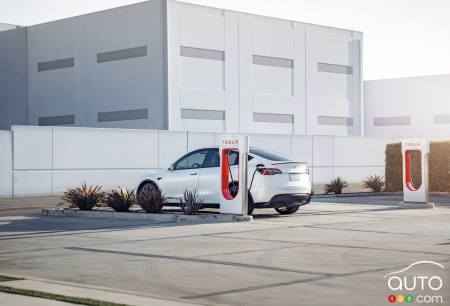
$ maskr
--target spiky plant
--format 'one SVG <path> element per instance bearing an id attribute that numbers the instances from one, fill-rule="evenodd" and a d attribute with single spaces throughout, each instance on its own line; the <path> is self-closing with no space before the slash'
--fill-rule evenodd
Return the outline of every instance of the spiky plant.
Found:
<path id="1" fill-rule="evenodd" d="M 119 187 L 119 191 L 114 190 L 110 193 L 105 196 L 104 204 L 109 207 L 113 208 L 115 211 L 120 212 L 127 212 L 132 205 L 135 204 L 134 190 L 130 191 L 127 190 Z"/>
<path id="2" fill-rule="evenodd" d="M 194 191 L 190 191 L 186 189 L 185 189 L 183 198 L 178 198 L 179 205 L 181 209 L 185 215 L 195 215 L 200 208 L 204 201 L 204 199 L 200 199 L 198 192 L 197 194 L 197 189 L 194 189 Z"/>
<path id="3" fill-rule="evenodd" d="M 372 189 L 373 192 L 381 192 L 382 190 L 385 186 L 385 182 L 384 175 L 383 176 L 379 176 L 375 174 L 376 175 L 367 177 L 363 180 L 362 181 L 363 185 L 360 187 L 363 187 L 365 189 Z"/>
<path id="4" fill-rule="evenodd" d="M 81 210 L 92 210 L 93 207 L 101 202 L 104 198 L 106 194 L 103 192 L 101 192 L 101 186 L 99 187 L 98 185 L 93 188 L 91 185 L 88 190 L 85 181 L 81 186 L 74 189 L 68 189 L 61 198 L 64 201 L 79 208 Z M 59 204 L 65 204 L 64 203 Z"/>
<path id="5" fill-rule="evenodd" d="M 338 176 L 336 179 L 332 180 L 331 180 L 329 184 L 325 184 L 325 190 L 324 188 L 325 194 L 335 193 L 333 194 L 342 194 L 342 190 L 348 186 L 347 182 L 340 177 Z"/>
<path id="6" fill-rule="evenodd" d="M 168 200 L 162 192 L 161 188 L 156 190 L 149 188 L 146 189 L 143 189 L 137 194 L 136 199 L 136 204 L 140 205 L 147 213 L 159 213 L 164 205 Z"/>

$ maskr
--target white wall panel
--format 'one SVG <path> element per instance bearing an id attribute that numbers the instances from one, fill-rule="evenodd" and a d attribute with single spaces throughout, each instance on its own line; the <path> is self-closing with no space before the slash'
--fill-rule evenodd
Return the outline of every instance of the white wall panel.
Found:
<path id="1" fill-rule="evenodd" d="M 144 46 L 147 46 L 146 23 L 146 10 L 138 10 L 140 11 L 129 12 L 125 12 L 113 16 L 101 17 L 96 20 L 97 38 L 97 53 L 101 53 L 105 52 Z"/>
<path id="2" fill-rule="evenodd" d="M 289 27 L 277 26 L 263 23 L 253 22 L 253 54 L 258 55 L 272 57 L 289 59 L 293 59 L 293 28 Z"/>
<path id="3" fill-rule="evenodd" d="M 335 178 L 334 172 L 334 168 L 332 167 L 315 167 L 311 169 L 310 170 L 310 175 L 312 175 L 312 185 L 321 185 L 329 183 L 330 181 L 331 180 Z M 319 191 L 315 190 L 316 194 Z"/>
<path id="4" fill-rule="evenodd" d="M 12 158 L 11 135 L 11 131 L 0 131 L 0 170 L 1 168 L 0 175 L 0 198 L 12 198 Z"/>
<path id="5" fill-rule="evenodd" d="M 61 21 L 65 23 L 60 26 L 54 27 L 49 27 L 46 29 L 41 27 L 37 34 L 39 43 L 38 48 L 38 62 L 43 62 L 74 57 L 74 27 L 72 19 L 68 19 Z"/>
<path id="6" fill-rule="evenodd" d="M 219 16 L 223 16 L 223 10 L 217 8 L 204 6 L 200 5 L 197 5 L 189 3 L 179 2 L 179 4 L 180 10 L 194 12 L 204 14 Z"/>
<path id="7" fill-rule="evenodd" d="M 229 132 L 236 132 L 240 131 L 240 91 L 239 93 L 241 82 L 239 68 L 239 13 L 227 10 L 224 12 L 225 18 L 225 79 L 226 101 L 226 123 L 225 130 Z"/>
<path id="8" fill-rule="evenodd" d="M 181 119 L 181 125 L 180 129 L 184 131 L 188 131 L 209 132 L 224 132 L 225 130 L 225 120 L 215 120 L 185 119 Z"/>
<path id="9" fill-rule="evenodd" d="M 226 96 L 225 91 L 219 90 L 209 90 L 186 88 L 181 88 L 181 109 L 192 109 L 215 110 L 221 110 L 225 111 L 226 107 Z"/>
<path id="10" fill-rule="evenodd" d="M 95 170 L 73 171 L 53 171 L 53 195 L 63 195 L 63 191 L 65 191 L 69 188 L 73 188 L 79 186 L 85 182 L 88 187 L 97 185 L 102 187 L 102 191 L 107 192 L 111 192 L 112 189 L 117 190 L 119 186 L 130 190 L 135 189 L 136 185 L 140 176 L 153 171 L 157 169 L 135 170 Z"/>
<path id="11" fill-rule="evenodd" d="M 38 169 L 52 169 L 52 127 L 19 126 L 13 126 L 13 136 L 14 156 L 13 158 L 15 170 L 22 169 L 29 169 L 33 170 Z"/>
<path id="12" fill-rule="evenodd" d="M 187 132 L 181 131 L 159 131 L 159 168 L 168 167 L 173 163 L 177 161 L 182 156 L 187 153 Z"/>
<path id="13" fill-rule="evenodd" d="M 253 124 L 252 119 L 253 112 L 252 108 L 253 80 L 253 63 L 252 28 L 252 15 L 243 13 L 239 13 L 239 36 L 238 34 L 239 42 L 239 108 L 239 124 L 240 126 L 239 131 L 243 133 L 248 133 L 253 131 Z"/>
<path id="14" fill-rule="evenodd" d="M 352 113 L 350 110 L 350 104 L 348 100 L 326 99 L 318 99 L 317 105 L 318 107 L 318 116 L 342 117 L 352 117 Z"/>
<path id="15" fill-rule="evenodd" d="M 312 137 L 314 136 L 306 135 L 292 135 L 292 154 L 291 156 L 296 159 L 307 163 L 308 167 L 312 167 L 313 165 L 313 154 Z"/>
<path id="16" fill-rule="evenodd" d="M 407 78 L 401 79 L 365 82 L 364 107 L 365 135 L 370 136 L 395 136 L 420 137 L 421 134 L 413 132 L 413 126 L 417 126 L 420 130 L 423 116 L 421 104 L 421 78 Z M 394 126 L 374 126 L 374 118 L 395 117 L 410 116 L 412 125 Z"/>
<path id="17" fill-rule="evenodd" d="M 363 185 L 361 181 L 369 176 L 377 175 L 382 177 L 385 173 L 385 167 L 334 167 L 334 177 L 333 179 L 339 176 L 344 180 L 345 180 L 350 184 L 359 184 Z M 360 189 L 363 190 L 362 186 Z"/>
<path id="18" fill-rule="evenodd" d="M 353 95 L 352 88 L 352 75 L 334 73 L 324 72 L 318 71 L 318 97 L 328 99 L 351 100 Z"/>
<path id="19" fill-rule="evenodd" d="M 306 109 L 306 61 L 306 26 L 304 23 L 294 22 L 294 58 L 293 79 L 294 111 L 294 134 L 306 134 L 307 130 L 306 129 L 307 116 Z"/>
<path id="20" fill-rule="evenodd" d="M 180 11 L 180 45 L 182 46 L 206 49 L 224 51 L 225 49 L 224 45 L 225 25 L 223 16 L 212 15 L 185 11 Z"/>
<path id="21" fill-rule="evenodd" d="M 251 146 L 268 149 L 290 156 L 292 155 L 292 144 L 291 135 L 286 135 L 264 134 L 249 134 L 250 139 L 249 142 Z"/>
<path id="22" fill-rule="evenodd" d="M 253 122 L 253 133 L 257 133 L 276 134 L 292 134 L 294 130 L 292 129 L 294 128 L 292 123 L 284 123 L 264 122 Z"/>
<path id="23" fill-rule="evenodd" d="M 85 114 L 85 84 L 86 80 L 85 67 L 84 16 L 51 22 L 44 24 L 28 27 L 27 32 L 28 45 L 29 105 L 28 113 L 30 125 L 39 125 L 39 117 L 45 117 L 71 115 L 75 115 L 75 122 L 72 126 L 82 126 L 86 125 Z M 74 67 L 43 71 L 38 71 L 38 64 L 43 62 L 59 60 L 68 58 L 74 58 Z"/>
<path id="24" fill-rule="evenodd" d="M 181 87 L 186 88 L 190 88 L 212 90 L 224 90 L 225 86 L 224 81 L 225 66 L 224 61 L 206 59 L 189 57 L 180 57 L 180 71 Z"/>
<path id="25" fill-rule="evenodd" d="M 342 137 L 336 136 L 334 139 L 334 161 L 333 165 L 337 167 L 347 166 L 350 167 L 376 166 L 380 167 L 384 167 L 385 163 L 385 152 L 386 144 L 393 142 L 391 137 L 386 137 L 381 138 L 375 137 L 364 137 L 354 136 L 356 137 L 346 136 Z"/>
<path id="26" fill-rule="evenodd" d="M 325 63 L 339 65 L 352 66 L 352 49 L 350 43 L 353 39 L 352 37 L 346 36 L 324 33 L 318 32 L 318 61 L 321 63 Z"/>
<path id="27" fill-rule="evenodd" d="M 168 115 L 168 130 L 175 131 L 181 130 L 180 129 L 181 120 L 180 91 L 181 86 L 180 81 L 180 16 L 179 9 L 180 3 L 173 1 L 167 1 L 167 61 L 168 69 L 167 84 L 168 90 L 167 109 L 169 110 Z"/>
<path id="28" fill-rule="evenodd" d="M 272 95 L 276 95 L 293 96 L 293 69 L 287 68 L 269 66 L 259 65 L 253 65 L 253 93 L 267 94 Z"/>
<path id="29" fill-rule="evenodd" d="M 146 130 L 106 129 L 76 128 L 62 128 L 54 127 L 53 134 L 53 169 L 105 169 L 110 168 L 127 169 L 158 168 L 158 152 L 156 148 L 158 143 L 158 131 Z"/>
<path id="30" fill-rule="evenodd" d="M 14 171 L 13 176 L 13 197 L 22 197 L 45 196 L 52 196 L 52 171 Z"/>
<path id="31" fill-rule="evenodd" d="M 84 181 L 90 184 L 99 184 L 108 188 L 126 187 L 132 189 L 139 176 L 154 169 L 167 167 L 188 152 L 203 147 L 218 145 L 221 135 L 226 133 L 139 130 L 123 129 L 101 129 L 50 127 L 28 127 L 14 126 L 14 157 L 19 162 L 25 158 L 32 163 L 25 168 L 13 168 L 14 196 L 30 196 L 59 194 L 67 188 L 78 186 Z M 262 134 L 250 133 L 250 146 L 272 150 L 306 162 L 311 170 L 311 176 L 314 184 L 323 184 L 339 175 L 351 183 L 359 183 L 366 175 L 383 174 L 386 144 L 400 140 L 389 137 L 375 137 L 321 136 L 282 134 L 270 134 Z M 0 149 L 1 161 L 8 168 L 8 132 L 0 133 L 0 143 L 4 144 Z M 0 173 L 0 179 L 6 182 L 6 189 L 11 172 Z M 44 142 L 49 149 L 46 153 L 42 146 Z M 7 192 L 2 191 L 0 197 L 8 196 Z M 53 147 L 53 169 L 51 163 L 52 157 L 51 147 Z M 33 168 L 36 164 L 42 167 Z M 30 141 L 38 138 L 37 142 Z M 53 141 L 51 136 L 53 128 Z"/>
<path id="32" fill-rule="evenodd" d="M 202 148 L 212 146 L 214 146 L 214 133 L 206 132 L 188 132 L 187 136 L 188 138 L 188 152 L 191 151 Z"/>
<path id="33" fill-rule="evenodd" d="M 334 142 L 334 136 L 313 136 L 313 167 L 320 166 L 325 166 L 329 167 L 335 165 L 333 164 Z"/>
<path id="34" fill-rule="evenodd" d="M 260 113 L 264 113 L 287 114 L 294 114 L 294 97 L 290 96 L 270 95 L 264 94 L 253 94 L 253 112 Z"/>
<path id="35" fill-rule="evenodd" d="M 15 124 L 28 124 L 28 75 L 27 71 L 28 67 L 27 56 L 27 32 L 26 28 L 19 28 L 5 31 L 0 31 L 0 130 L 11 130 L 11 126 Z"/>

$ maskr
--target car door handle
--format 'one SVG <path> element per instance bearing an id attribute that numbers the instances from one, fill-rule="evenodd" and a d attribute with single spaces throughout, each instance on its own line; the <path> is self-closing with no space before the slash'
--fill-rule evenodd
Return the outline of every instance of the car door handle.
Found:
<path id="1" fill-rule="evenodd" d="M 189 174 L 192 175 L 196 175 L 198 173 L 192 173 L 194 174 Z"/>

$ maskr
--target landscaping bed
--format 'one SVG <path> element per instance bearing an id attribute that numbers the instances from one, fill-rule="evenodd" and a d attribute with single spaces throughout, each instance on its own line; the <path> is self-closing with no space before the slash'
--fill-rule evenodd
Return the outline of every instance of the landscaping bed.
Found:
<path id="1" fill-rule="evenodd" d="M 168 212 L 162 211 L 159 213 L 147 213 L 142 210 L 132 210 L 128 212 L 117 212 L 111 209 L 101 209 L 103 208 L 88 210 L 82 210 L 70 208 L 46 208 L 41 211 L 43 216 L 71 217 L 80 218 L 89 218 L 110 219 L 123 220 L 144 221 L 171 222 L 184 222 L 207 223 L 233 222 L 242 221 L 253 221 L 253 216 L 240 216 L 229 214 L 208 214 L 186 215 L 181 212 Z"/>

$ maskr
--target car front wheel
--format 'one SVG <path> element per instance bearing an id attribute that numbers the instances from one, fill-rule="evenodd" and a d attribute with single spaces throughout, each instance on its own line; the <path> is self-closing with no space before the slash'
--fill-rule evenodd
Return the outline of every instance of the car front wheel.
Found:
<path id="1" fill-rule="evenodd" d="M 294 213 L 298 210 L 300 206 L 294 206 L 292 207 L 285 207 L 275 208 L 276 211 L 281 214 L 290 214 Z"/>

